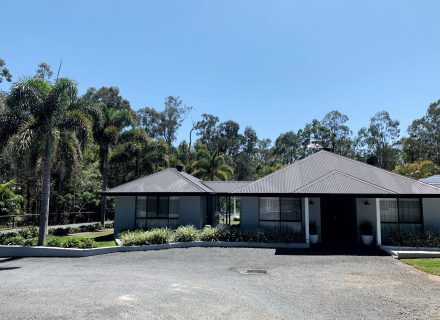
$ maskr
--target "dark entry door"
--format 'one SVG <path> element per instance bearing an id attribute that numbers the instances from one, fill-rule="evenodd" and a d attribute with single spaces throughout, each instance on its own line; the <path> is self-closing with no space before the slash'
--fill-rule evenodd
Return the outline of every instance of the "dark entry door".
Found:
<path id="1" fill-rule="evenodd" d="M 350 244 L 355 243 L 356 237 L 356 214 L 355 199 L 343 196 L 333 196 L 329 197 L 325 197 L 321 198 L 322 243 L 343 244 Z"/>

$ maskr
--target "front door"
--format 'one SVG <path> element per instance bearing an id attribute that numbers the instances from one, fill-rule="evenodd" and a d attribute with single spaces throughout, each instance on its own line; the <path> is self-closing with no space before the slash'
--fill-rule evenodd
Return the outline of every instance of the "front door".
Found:
<path id="1" fill-rule="evenodd" d="M 329 196 L 321 198 L 321 200 L 322 242 L 329 244 L 353 244 L 356 240 L 356 206 L 355 198 L 351 198 L 346 196 Z"/>

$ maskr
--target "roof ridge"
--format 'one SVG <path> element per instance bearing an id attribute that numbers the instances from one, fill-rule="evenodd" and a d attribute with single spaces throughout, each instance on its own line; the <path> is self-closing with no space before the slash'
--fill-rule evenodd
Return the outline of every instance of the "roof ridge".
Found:
<path id="1" fill-rule="evenodd" d="M 193 181 L 187 177 L 179 171 L 174 168 L 169 168 L 173 171 L 172 172 L 179 176 L 183 177 L 184 179 L 188 181 L 195 186 L 200 190 L 204 191 L 202 192 L 207 192 L 207 190 L 205 190 L 198 185 Z M 205 186 L 206 188 L 210 190 L 210 192 L 215 192 L 207 186 Z M 203 185 L 202 181 L 201 184 Z M 199 181 L 201 181 L 200 179 Z"/>
<path id="2" fill-rule="evenodd" d="M 332 155 L 361 164 L 370 168 L 372 168 L 403 178 L 412 182 L 416 182 L 427 186 L 436 189 L 437 191 L 440 190 L 440 187 L 437 187 L 420 181 L 400 174 L 394 173 L 396 172 L 391 171 L 378 167 L 365 163 L 361 161 L 357 160 L 344 156 L 330 152 L 323 150 L 322 151 L 326 152 L 331 155 Z"/>
<path id="3" fill-rule="evenodd" d="M 359 178 L 344 172 L 337 170 L 333 170 L 328 173 L 324 175 L 301 187 L 291 191 L 293 193 L 297 193 L 306 188 L 322 180 L 331 175 L 336 174 L 340 174 L 349 178 L 352 179 L 356 180 L 360 182 L 374 187 L 378 189 L 381 189 L 388 192 L 392 194 L 397 194 L 397 193 L 391 190 L 377 185 Z"/>
<path id="4" fill-rule="evenodd" d="M 275 175 L 279 174 L 284 171 L 291 167 L 300 163 L 307 159 L 309 159 L 314 156 L 318 154 L 323 152 L 325 150 L 321 150 L 301 159 L 286 166 L 280 169 L 261 178 L 255 181 L 251 182 L 251 183 L 236 190 L 233 192 L 237 192 L 252 185 L 263 180 Z"/>

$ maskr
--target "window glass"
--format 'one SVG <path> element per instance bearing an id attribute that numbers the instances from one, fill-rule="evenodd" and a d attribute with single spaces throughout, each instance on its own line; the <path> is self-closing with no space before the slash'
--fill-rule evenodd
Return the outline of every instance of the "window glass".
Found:
<path id="1" fill-rule="evenodd" d="M 269 197 L 265 198 L 260 198 L 260 220 L 279 220 L 280 218 L 280 203 L 279 198 L 273 197 L 269 198 Z"/>
<path id="2" fill-rule="evenodd" d="M 168 218 L 169 210 L 169 198 L 167 197 L 159 197 L 159 201 L 158 216 L 160 218 Z"/>
<path id="3" fill-rule="evenodd" d="M 420 200 L 418 199 L 399 199 L 399 222 L 410 223 L 421 223 L 421 215 Z"/>
<path id="4" fill-rule="evenodd" d="M 380 202 L 380 208 L 381 222 L 398 222 L 398 206 L 397 199 L 381 199 Z"/>
<path id="5" fill-rule="evenodd" d="M 137 197 L 136 212 L 136 218 L 145 218 L 146 216 L 146 201 L 147 197 L 143 196 L 139 196 L 141 197 Z"/>
<path id="6" fill-rule="evenodd" d="M 150 195 L 147 199 L 147 218 L 152 218 L 157 217 L 157 197 L 151 196 Z"/>
<path id="7" fill-rule="evenodd" d="M 280 201 L 281 217 L 281 221 L 301 221 L 302 219 L 301 199 L 299 198 L 281 198 Z"/>
<path id="8" fill-rule="evenodd" d="M 169 218 L 179 218 L 179 197 L 169 197 Z"/>

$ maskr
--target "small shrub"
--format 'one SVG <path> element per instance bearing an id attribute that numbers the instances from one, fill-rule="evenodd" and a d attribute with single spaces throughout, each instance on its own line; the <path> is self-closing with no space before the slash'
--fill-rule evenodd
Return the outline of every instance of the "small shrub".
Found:
<path id="1" fill-rule="evenodd" d="M 361 236 L 362 235 L 373 235 L 373 225 L 371 221 L 367 220 L 363 220 L 360 225 Z"/>
<path id="2" fill-rule="evenodd" d="M 97 245 L 94 239 L 85 238 L 80 240 L 79 248 L 86 249 L 92 248 L 96 248 L 97 246 Z"/>
<path id="3" fill-rule="evenodd" d="M 166 228 L 157 228 L 146 232 L 146 243 L 149 244 L 164 244 L 170 242 L 171 242 L 173 233 L 172 232 L 172 231 Z"/>
<path id="4" fill-rule="evenodd" d="M 404 232 L 398 232 L 392 235 L 388 242 L 392 245 L 402 246 L 419 247 L 431 247 L 440 248 L 440 233 L 434 233 L 429 231 L 424 233 Z"/>
<path id="5" fill-rule="evenodd" d="M 68 229 L 68 233 L 77 233 L 82 232 L 80 228 L 81 227 L 69 227 Z"/>
<path id="6" fill-rule="evenodd" d="M 30 227 L 28 228 L 27 228 L 20 230 L 17 232 L 19 236 L 23 237 L 25 239 L 29 239 L 33 238 L 38 237 L 39 231 L 40 230 L 36 227 Z"/>
<path id="7" fill-rule="evenodd" d="M 203 241 L 210 241 L 210 242 L 219 240 L 220 232 L 218 228 L 204 228 L 200 233 L 200 240 Z"/>
<path id="8" fill-rule="evenodd" d="M 63 247 L 66 248 L 77 248 L 79 247 L 81 243 L 80 239 L 73 238 L 69 238 L 63 243 Z"/>
<path id="9" fill-rule="evenodd" d="M 121 233 L 120 236 L 120 240 L 122 244 L 122 245 L 126 246 L 143 245 L 147 244 L 148 235 L 146 231 L 140 230 L 136 230 L 134 231 L 126 231 Z"/>
<path id="10" fill-rule="evenodd" d="M 64 236 L 69 234 L 71 228 L 67 227 L 66 228 L 60 227 L 56 228 L 51 228 L 48 233 L 51 235 L 58 236 Z"/>
<path id="11" fill-rule="evenodd" d="M 63 244 L 61 240 L 57 238 L 48 238 L 46 242 L 46 246 L 51 247 L 63 247 Z"/>
<path id="12" fill-rule="evenodd" d="M 105 223 L 105 228 L 108 229 L 113 229 L 114 227 L 114 223 L 112 222 L 107 222 L 109 223 Z"/>
<path id="13" fill-rule="evenodd" d="M 23 245 L 25 244 L 25 240 L 22 236 L 16 235 L 14 236 L 8 237 L 4 239 L 3 244 L 6 245 Z"/>
<path id="14" fill-rule="evenodd" d="M 177 242 L 190 242 L 198 240 L 199 236 L 199 232 L 198 231 L 194 226 L 190 225 L 188 226 L 182 226 L 177 228 L 174 233 L 174 241 Z"/>

